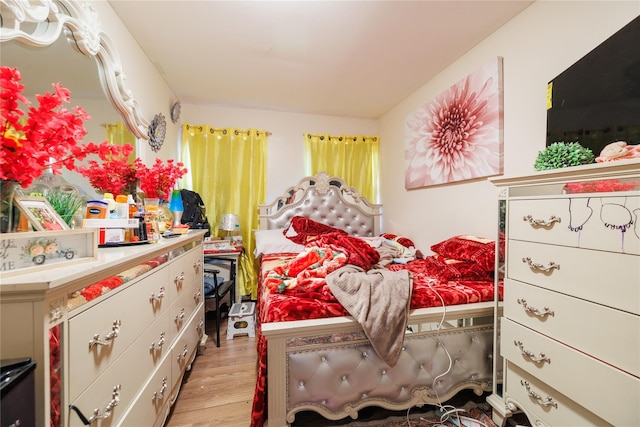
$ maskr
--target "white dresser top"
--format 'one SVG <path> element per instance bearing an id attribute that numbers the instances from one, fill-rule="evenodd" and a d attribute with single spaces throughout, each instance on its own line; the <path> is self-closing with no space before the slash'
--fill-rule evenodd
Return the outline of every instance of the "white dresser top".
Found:
<path id="1" fill-rule="evenodd" d="M 187 234 L 174 238 L 164 238 L 157 243 L 105 248 L 99 248 L 97 252 L 97 259 L 69 264 L 55 264 L 47 268 L 32 272 L 4 277 L 0 273 L 0 296 L 16 293 L 49 291 L 63 285 L 71 285 L 98 281 L 140 264 L 145 261 L 191 244 L 199 244 L 204 238 L 205 230 L 190 230 Z"/>

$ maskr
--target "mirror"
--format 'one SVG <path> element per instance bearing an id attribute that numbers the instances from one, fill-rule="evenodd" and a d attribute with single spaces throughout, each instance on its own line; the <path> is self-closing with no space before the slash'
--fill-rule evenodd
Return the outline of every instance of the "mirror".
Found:
<path id="1" fill-rule="evenodd" d="M 2 52 L 2 65 L 13 65 L 8 61 L 14 61 L 21 71 L 26 95 L 51 91 L 51 83 L 59 81 L 65 87 L 70 88 L 72 99 L 71 106 L 80 105 L 94 118 L 85 124 L 89 132 L 89 125 L 106 123 L 110 117 L 99 117 L 92 111 L 105 110 L 99 107 L 93 109 L 86 103 L 106 97 L 135 137 L 144 140 L 149 138 L 147 134 L 149 122 L 142 117 L 137 102 L 125 85 L 125 78 L 117 51 L 106 34 L 102 32 L 97 13 L 90 3 L 73 0 L 41 0 L 25 2 L 10 2 L 0 0 L 0 40 Z M 35 75 L 45 71 L 58 71 L 57 75 L 35 81 Z M 24 56 L 30 50 L 34 55 Z M 105 139 L 93 137 L 98 141 Z"/>

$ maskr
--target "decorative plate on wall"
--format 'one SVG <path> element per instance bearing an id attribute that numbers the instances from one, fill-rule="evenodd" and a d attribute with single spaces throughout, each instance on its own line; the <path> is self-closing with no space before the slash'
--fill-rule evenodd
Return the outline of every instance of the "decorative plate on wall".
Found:
<path id="1" fill-rule="evenodd" d="M 148 129 L 149 143 L 153 151 L 156 152 L 160 149 L 164 141 L 166 133 L 166 123 L 165 118 L 163 114 L 160 113 L 155 115 Z"/>
<path id="2" fill-rule="evenodd" d="M 175 125 L 178 121 L 180 117 L 181 109 L 181 105 L 179 101 L 176 101 L 171 108 L 171 120 Z"/>

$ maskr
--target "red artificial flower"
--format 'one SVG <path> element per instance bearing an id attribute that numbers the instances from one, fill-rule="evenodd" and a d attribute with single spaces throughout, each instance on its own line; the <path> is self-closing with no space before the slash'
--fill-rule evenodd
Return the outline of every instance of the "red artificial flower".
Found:
<path id="1" fill-rule="evenodd" d="M 53 92 L 36 96 L 38 107 L 31 107 L 28 99 L 22 95 L 25 86 L 20 83 L 21 77 L 19 71 L 15 68 L 1 66 L 0 71 L 0 179 L 16 181 L 23 187 L 27 187 L 49 167 L 58 174 L 63 166 L 72 171 L 75 167 L 75 160 L 83 160 L 88 154 L 99 153 L 101 149 L 111 150 L 106 140 L 98 146 L 92 142 L 82 145 L 78 145 L 87 133 L 83 123 L 91 117 L 79 105 L 71 111 L 62 105 L 70 102 L 70 92 L 58 83 L 52 84 Z M 20 103 L 29 107 L 27 116 L 20 107 Z"/>
<path id="2" fill-rule="evenodd" d="M 128 162 L 127 160 L 134 147 L 128 144 L 121 146 L 110 146 L 111 150 L 101 150 L 98 154 L 102 160 L 102 164 L 95 160 L 90 160 L 87 165 L 78 167 L 77 171 L 88 179 L 92 187 L 98 190 L 111 193 L 115 195 L 120 194 L 125 194 L 127 188 L 136 181 L 136 169 L 134 164 Z"/>
<path id="3" fill-rule="evenodd" d="M 156 158 L 155 162 L 151 168 L 144 165 L 138 157 L 135 161 L 136 171 L 136 175 L 140 183 L 140 188 L 147 198 L 159 198 L 164 200 L 168 200 L 170 194 L 178 179 L 185 175 L 188 171 L 181 162 L 174 163 L 174 159 L 168 159 L 165 165 L 160 159 Z"/>

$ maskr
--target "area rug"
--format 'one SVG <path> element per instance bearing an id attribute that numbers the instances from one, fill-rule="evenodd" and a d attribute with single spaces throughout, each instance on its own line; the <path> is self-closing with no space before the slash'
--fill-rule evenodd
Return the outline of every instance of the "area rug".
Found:
<path id="1" fill-rule="evenodd" d="M 447 427 L 497 427 L 491 418 L 491 407 L 485 402 L 485 396 L 477 396 L 472 393 L 462 392 L 452 400 L 442 406 L 434 405 L 427 405 L 412 408 L 407 411 L 391 411 L 380 408 L 366 408 L 360 411 L 358 419 L 354 420 L 350 418 L 334 421 L 324 419 L 316 414 L 304 412 L 299 414 L 292 426 L 297 427 L 333 427 L 337 426 L 348 427 L 434 427 L 438 426 Z"/>

